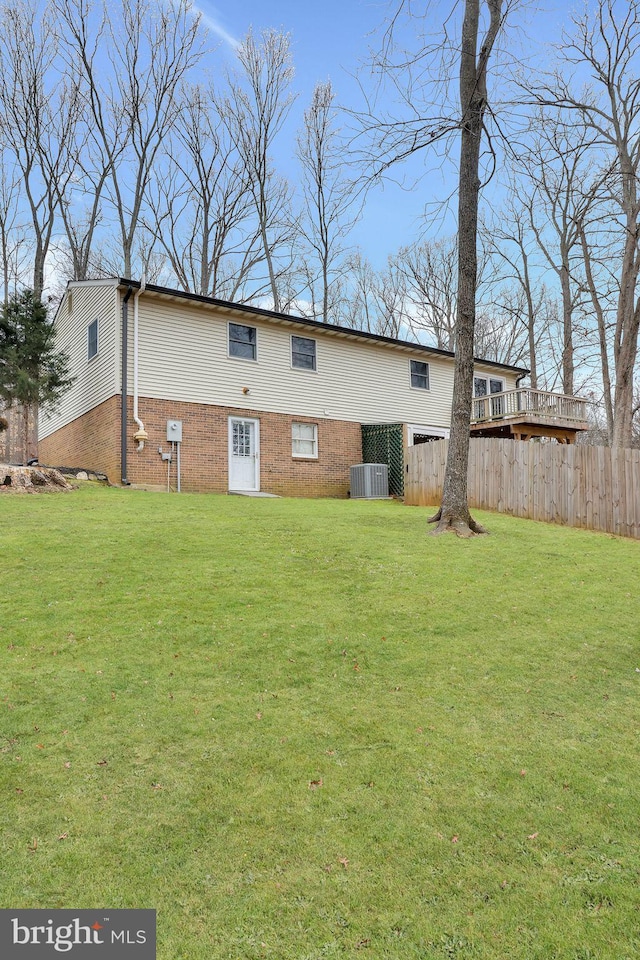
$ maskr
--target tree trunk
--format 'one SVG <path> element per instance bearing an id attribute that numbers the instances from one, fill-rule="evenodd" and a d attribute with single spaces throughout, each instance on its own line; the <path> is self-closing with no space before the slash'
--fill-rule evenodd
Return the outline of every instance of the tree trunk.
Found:
<path id="1" fill-rule="evenodd" d="M 27 464 L 29 457 L 29 453 L 28 449 L 29 445 L 29 407 L 26 403 L 23 404 L 21 409 L 22 417 L 22 427 L 21 431 L 22 435 L 20 439 L 20 458 L 23 464 Z"/>
<path id="2" fill-rule="evenodd" d="M 614 419 L 612 399 L 612 390 L 608 351 L 606 323 L 605 316 L 593 275 L 590 252 L 583 225 L 580 226 L 580 238 L 583 254 L 583 260 L 587 285 L 597 322 L 603 389 L 603 397 L 606 417 L 608 442 L 612 445 L 614 429 Z"/>
<path id="3" fill-rule="evenodd" d="M 36 249 L 34 254 L 33 281 L 33 288 L 34 298 L 38 300 L 42 300 L 44 285 L 45 251 L 42 244 L 38 241 L 36 245 Z"/>
<path id="4" fill-rule="evenodd" d="M 451 429 L 441 508 L 429 522 L 437 522 L 434 534 L 450 531 L 466 537 L 487 532 L 471 518 L 468 506 L 467 481 L 474 364 L 473 348 L 475 325 L 477 278 L 477 229 L 480 186 L 479 167 L 484 112 L 486 107 L 486 66 L 500 23 L 501 0 L 489 0 L 491 23 L 481 50 L 477 53 L 480 0 L 466 0 L 462 37 L 460 77 L 460 94 L 462 114 L 458 217 L 458 282 L 456 328 L 456 346 Z"/>
<path id="5" fill-rule="evenodd" d="M 564 250 L 562 254 L 563 260 L 560 270 L 560 278 L 562 298 L 563 320 L 562 380 L 564 395 L 574 396 L 574 358 L 573 335 L 573 309 L 570 282 L 570 270 L 567 257 Z"/>
<path id="6" fill-rule="evenodd" d="M 537 347 L 535 333 L 535 314 L 529 270 L 528 257 L 523 244 L 522 249 L 524 289 L 527 306 L 527 333 L 530 373 L 529 376 L 531 388 L 535 390 L 538 388 L 537 365 Z"/>
<path id="7" fill-rule="evenodd" d="M 28 412 L 28 419 L 26 441 L 26 462 L 32 459 L 37 459 L 38 455 L 38 432 L 39 406 L 37 402 L 29 405 Z"/>
<path id="8" fill-rule="evenodd" d="M 620 291 L 618 304 L 614 350 L 616 382 L 614 396 L 614 418 L 611 442 L 613 447 L 628 448 L 632 446 L 633 426 L 633 410 L 634 370 L 637 353 L 640 318 L 640 303 L 636 301 L 636 291 L 640 260 L 638 253 L 639 228 L 637 222 L 637 207 L 634 190 L 632 198 L 628 200 L 627 229 L 625 247 L 620 280 Z"/>
<path id="9" fill-rule="evenodd" d="M 611 439 L 612 447 L 627 448 L 632 447 L 633 431 L 633 415 L 634 369 L 637 352 L 638 334 L 640 322 L 640 300 L 634 311 L 632 319 L 626 326 L 625 335 L 617 355 L 613 430 Z"/>

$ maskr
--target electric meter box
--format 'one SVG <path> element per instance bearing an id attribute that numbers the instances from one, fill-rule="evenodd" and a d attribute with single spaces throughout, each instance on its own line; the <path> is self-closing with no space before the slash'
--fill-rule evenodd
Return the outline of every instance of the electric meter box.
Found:
<path id="1" fill-rule="evenodd" d="M 167 420 L 167 442 L 182 442 L 182 421 L 174 420 Z"/>

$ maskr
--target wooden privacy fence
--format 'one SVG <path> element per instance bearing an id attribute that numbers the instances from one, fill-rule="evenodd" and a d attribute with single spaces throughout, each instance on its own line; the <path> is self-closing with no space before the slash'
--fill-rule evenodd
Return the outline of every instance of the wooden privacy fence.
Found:
<path id="1" fill-rule="evenodd" d="M 469 506 L 536 520 L 565 524 L 640 539 L 640 450 L 576 445 L 516 441 L 511 439 L 475 438 L 470 441 L 469 479 Z M 406 458 L 405 503 L 413 505 L 437 505 L 441 498 L 448 444 L 445 439 L 409 447 Z"/>

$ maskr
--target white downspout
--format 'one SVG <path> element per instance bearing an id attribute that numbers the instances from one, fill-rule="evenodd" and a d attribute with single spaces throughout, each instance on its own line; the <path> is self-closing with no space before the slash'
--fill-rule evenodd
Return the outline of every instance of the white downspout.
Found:
<path id="1" fill-rule="evenodd" d="M 138 406 L 139 342 L 139 298 L 144 291 L 146 286 L 146 278 L 143 272 L 139 289 L 134 296 L 134 319 L 133 352 L 133 417 L 139 429 L 134 436 L 134 439 L 138 441 L 138 451 L 142 451 L 148 436 L 143 423 L 139 417 Z"/>

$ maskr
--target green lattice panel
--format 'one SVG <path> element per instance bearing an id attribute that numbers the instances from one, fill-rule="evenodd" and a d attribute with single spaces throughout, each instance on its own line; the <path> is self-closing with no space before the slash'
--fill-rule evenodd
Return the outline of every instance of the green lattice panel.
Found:
<path id="1" fill-rule="evenodd" d="M 389 494 L 402 497 L 404 489 L 403 424 L 380 424 L 378 425 L 362 425 L 363 463 L 384 463 L 388 465 L 389 471 Z"/>

